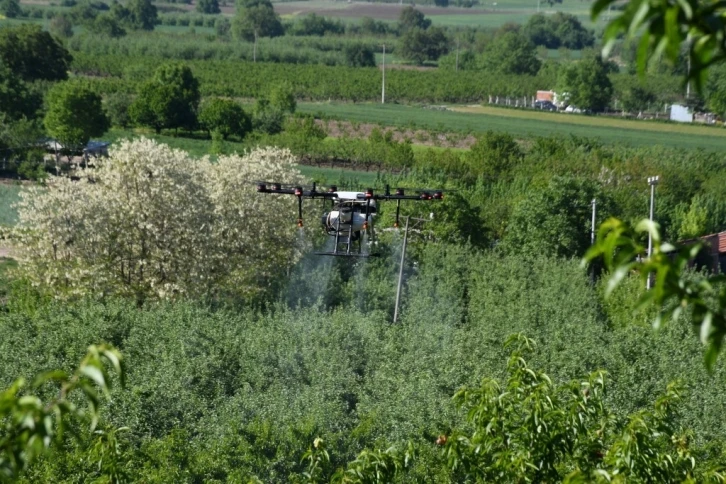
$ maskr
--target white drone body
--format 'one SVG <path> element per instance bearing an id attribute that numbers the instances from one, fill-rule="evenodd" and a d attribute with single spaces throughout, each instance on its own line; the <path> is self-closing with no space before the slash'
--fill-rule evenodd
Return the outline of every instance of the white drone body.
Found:
<path id="1" fill-rule="evenodd" d="M 414 194 L 406 194 L 403 188 L 396 188 L 393 194 L 387 185 L 383 194 L 374 193 L 373 189 L 369 188 L 364 191 L 338 191 L 337 186 L 330 186 L 325 190 L 319 190 L 315 183 L 308 189 L 301 186 L 284 186 L 280 183 L 257 182 L 257 192 L 296 196 L 298 203 L 298 227 L 303 228 L 303 199 L 322 199 L 324 206 L 329 199 L 331 204 L 330 210 L 324 213 L 321 220 L 324 231 L 335 240 L 332 252 L 318 252 L 319 255 L 366 257 L 378 254 L 362 253 L 363 235 L 367 235 L 368 245 L 375 244 L 374 239 L 373 220 L 377 213 L 377 201 L 396 201 L 396 207 L 394 228 L 399 227 L 400 201 L 409 200 L 443 200 L 443 192 L 439 190 L 414 190 Z M 356 252 L 353 242 L 358 242 Z"/>
<path id="2" fill-rule="evenodd" d="M 328 234 L 333 235 L 337 232 L 346 236 L 351 235 L 355 241 L 360 236 L 360 232 L 366 230 L 373 222 L 373 218 L 376 214 L 376 201 L 371 199 L 366 199 L 365 193 L 338 191 L 333 199 L 334 203 L 333 209 L 323 215 L 322 220 L 323 226 Z"/>

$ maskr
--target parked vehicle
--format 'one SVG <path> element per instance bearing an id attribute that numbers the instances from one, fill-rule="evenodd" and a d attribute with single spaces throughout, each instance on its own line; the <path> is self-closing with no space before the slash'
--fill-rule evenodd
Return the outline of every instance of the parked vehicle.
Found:
<path id="1" fill-rule="evenodd" d="M 556 111 L 557 107 L 550 101 L 535 101 L 534 106 L 535 109 L 539 109 L 549 111 Z"/>

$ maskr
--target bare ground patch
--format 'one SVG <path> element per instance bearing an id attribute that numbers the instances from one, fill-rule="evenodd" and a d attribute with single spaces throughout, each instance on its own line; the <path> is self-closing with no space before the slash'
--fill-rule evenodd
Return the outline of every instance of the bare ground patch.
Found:
<path id="1" fill-rule="evenodd" d="M 383 127 L 369 123 L 356 123 L 348 121 L 335 121 L 317 120 L 316 122 L 326 130 L 329 137 L 339 138 L 345 136 L 358 139 L 369 138 L 374 129 L 378 129 L 384 134 L 391 132 L 393 139 L 399 142 L 409 140 L 416 145 L 445 148 L 468 149 L 476 142 L 476 138 L 472 135 L 449 132 L 434 132 L 430 130 L 422 130 L 402 129 L 394 127 Z"/>

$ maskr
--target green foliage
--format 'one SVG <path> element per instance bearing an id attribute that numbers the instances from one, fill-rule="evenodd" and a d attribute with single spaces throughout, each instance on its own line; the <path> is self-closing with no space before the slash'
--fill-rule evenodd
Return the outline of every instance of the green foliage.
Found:
<path id="1" fill-rule="evenodd" d="M 333 55 L 330 50 L 342 51 L 346 43 L 360 43 L 358 39 L 342 41 L 334 38 L 302 38 L 292 37 L 258 40 L 257 63 L 252 63 L 253 44 L 224 44 L 213 49 L 197 39 L 193 42 L 157 37 L 156 33 L 151 38 L 128 36 L 120 40 L 76 36 L 69 41 L 71 46 L 88 54 L 75 53 L 74 72 L 94 76 L 92 82 L 105 92 L 120 90 L 136 92 L 138 76 L 149 75 L 167 58 L 186 59 L 191 56 L 194 60 L 186 61 L 200 81 L 203 96 L 256 98 L 267 95 L 270 86 L 283 82 L 293 83 L 298 96 L 312 101 L 342 100 L 347 101 L 380 101 L 381 74 L 379 69 L 345 67 L 342 52 Z M 528 97 L 543 85 L 552 85 L 555 81 L 549 71 L 534 76 L 507 74 L 497 72 L 438 69 L 425 71 L 393 69 L 386 72 L 387 87 L 386 100 L 408 103 L 480 103 L 490 96 Z M 675 102 L 683 93 L 677 78 L 670 76 L 649 76 L 645 83 L 648 88 L 659 95 L 657 102 Z M 609 77 L 618 96 L 637 80 L 635 76 L 610 73 Z M 539 132 L 536 128 L 520 132 L 523 136 L 536 132 L 550 133 L 553 127 L 543 126 Z M 461 121 L 459 129 L 472 129 L 472 121 Z M 324 55 L 319 52 L 311 54 L 310 45 L 326 49 Z M 614 129 L 597 126 L 598 134 Z M 621 131 L 616 136 L 619 143 L 623 135 Z M 661 139 L 659 144 L 668 144 L 668 140 Z M 448 118 L 454 113 L 440 113 Z M 379 49 L 374 42 L 372 48 Z"/>
<path id="2" fill-rule="evenodd" d="M 73 36 L 72 23 L 65 15 L 59 15 L 52 18 L 49 24 L 49 29 L 50 33 L 57 37 L 64 39 L 67 39 Z"/>
<path id="3" fill-rule="evenodd" d="M 17 120 L 24 117 L 29 118 L 34 118 L 41 104 L 41 100 L 37 93 L 30 91 L 25 82 L 16 74 L 0 61 L 0 117 L 3 117 L 5 122 L 12 120 Z"/>
<path id="4" fill-rule="evenodd" d="M 538 254 L 553 254 L 559 257 L 581 257 L 590 245 L 590 229 L 592 206 L 592 200 L 597 200 L 600 213 L 611 214 L 612 204 L 596 183 L 586 179 L 561 178 L 557 177 L 551 180 L 548 187 L 543 190 L 533 190 L 520 202 L 515 206 L 502 245 L 509 252 L 531 255 Z"/>
<path id="5" fill-rule="evenodd" d="M 686 436 L 673 425 L 676 404 L 681 400 L 682 389 L 677 385 L 669 385 L 665 394 L 657 399 L 653 410 L 643 410 L 627 418 L 626 424 L 620 424 L 605 405 L 605 374 L 601 371 L 593 373 L 583 380 L 576 380 L 564 385 L 555 385 L 547 374 L 529 368 L 524 356 L 533 350 L 533 342 L 520 334 L 508 339 L 506 346 L 513 346 L 507 365 L 508 375 L 506 384 L 501 386 L 495 379 L 485 378 L 479 388 L 463 388 L 453 396 L 457 406 L 467 412 L 467 421 L 472 430 L 466 432 L 454 431 L 450 437 L 442 436 L 449 464 L 453 470 L 467 480 L 484 481 L 500 480 L 518 481 L 609 482 L 615 477 L 641 482 L 653 479 L 663 482 L 709 477 L 709 469 L 698 468 Z"/>
<path id="6" fill-rule="evenodd" d="M 476 173 L 488 178 L 493 178 L 505 175 L 513 169 L 521 160 L 523 153 L 515 139 L 510 134 L 488 131 L 479 137 L 466 155 L 467 161 L 476 171 Z"/>
<path id="7" fill-rule="evenodd" d="M 218 0 L 200 0 L 196 2 L 196 11 L 205 14 L 219 14 L 221 11 L 219 5 Z"/>
<path id="8" fill-rule="evenodd" d="M 254 2 L 242 8 L 238 8 L 232 24 L 232 31 L 237 38 L 249 41 L 254 41 L 259 37 L 276 37 L 284 34 L 284 30 L 279 17 L 275 12 L 269 0 Z"/>
<path id="9" fill-rule="evenodd" d="M 157 21 L 158 15 L 156 7 L 151 2 L 151 0 L 129 0 L 126 7 L 128 11 L 128 16 L 126 16 L 126 25 L 130 28 L 136 30 L 153 30 Z"/>
<path id="10" fill-rule="evenodd" d="M 449 40 L 443 30 L 439 28 L 435 28 L 423 29 L 415 27 L 407 29 L 400 40 L 400 45 L 397 51 L 402 58 L 421 64 L 426 60 L 434 61 L 449 52 Z"/>
<path id="11" fill-rule="evenodd" d="M 0 477 L 5 481 L 11 482 L 21 476 L 28 466 L 41 456 L 53 444 L 58 445 L 61 441 L 65 430 L 74 419 L 90 423 L 91 432 L 97 427 L 101 399 L 98 389 L 108 398 L 113 385 L 107 367 L 111 367 L 118 375 L 123 387 L 125 374 L 120 353 L 108 345 L 89 346 L 87 354 L 75 371 L 71 375 L 61 370 L 46 371 L 36 376 L 29 388 L 32 392 L 37 392 L 41 387 L 52 384 L 59 387 L 56 397 L 44 402 L 39 396 L 26 393 L 27 382 L 22 378 L 17 379 L 5 390 L 0 393 L 0 418 L 4 424 L 0 436 Z M 87 410 L 77 407 L 75 394 L 80 394 L 88 405 Z"/>
<path id="12" fill-rule="evenodd" d="M 270 91 L 268 99 L 271 107 L 280 111 L 291 114 L 295 112 L 297 105 L 293 88 L 291 83 L 287 82 L 283 82 L 273 87 Z"/>
<path id="13" fill-rule="evenodd" d="M 47 32 L 43 31 L 39 25 L 29 24 L 22 24 L 18 26 L 0 29 L 0 60 L 17 75 L 28 81 L 39 80 L 48 80 L 52 81 L 68 79 L 67 72 L 72 58 L 68 51 L 55 39 Z"/>
<path id="14" fill-rule="evenodd" d="M 180 128 L 191 129 L 197 124 L 196 113 L 200 100 L 199 83 L 188 66 L 181 64 L 165 64 L 156 70 L 153 77 L 140 86 L 138 95 L 129 108 L 130 117 L 138 124 L 154 128 L 157 133 L 166 128 L 176 129 Z"/>
<path id="15" fill-rule="evenodd" d="M 567 93 L 569 102 L 576 107 L 597 112 L 602 111 L 607 108 L 612 98 L 613 92 L 612 84 L 608 75 L 611 71 L 612 67 L 598 56 L 592 56 L 564 68 L 558 81 L 558 88 L 560 92 Z"/>
<path id="16" fill-rule="evenodd" d="M 255 130 L 267 134 L 276 134 L 282 131 L 285 118 L 285 114 L 281 109 L 273 107 L 267 99 L 263 98 L 258 98 L 254 106 L 253 110 L 252 125 Z"/>
<path id="17" fill-rule="evenodd" d="M 684 77 L 695 81 L 696 89 L 701 90 L 706 80 L 708 67 L 726 59 L 726 51 L 723 44 L 723 38 L 726 27 L 722 5 L 715 3 L 704 3 L 693 0 L 689 0 L 672 4 L 665 0 L 660 0 L 652 3 L 644 0 L 629 0 L 619 14 L 609 21 L 604 33 L 604 56 L 608 55 L 621 35 L 625 34 L 630 38 L 639 37 L 637 59 L 638 71 L 641 75 L 645 74 L 649 58 L 663 56 L 674 64 L 679 60 L 682 45 L 687 42 L 687 56 L 690 60 L 688 72 Z M 598 0 L 591 8 L 593 20 L 597 19 L 614 4 L 614 0 Z"/>
<path id="18" fill-rule="evenodd" d="M 543 46 L 549 49 L 557 49 L 561 47 L 576 50 L 580 50 L 588 47 L 592 47 L 595 39 L 593 33 L 584 28 L 579 20 L 576 16 L 557 11 L 556 15 L 550 15 L 546 16 L 542 14 L 533 15 L 528 21 L 523 28 L 523 33 L 528 36 L 533 43 L 538 46 Z"/>
<path id="19" fill-rule="evenodd" d="M 536 55 L 536 47 L 525 35 L 519 32 L 512 31 L 503 34 L 494 39 L 492 43 L 488 45 L 481 59 L 481 65 L 486 71 L 502 74 L 529 75 L 535 75 L 539 71 L 541 64 Z"/>
<path id="20" fill-rule="evenodd" d="M 648 89 L 638 85 L 634 85 L 629 88 L 623 95 L 620 100 L 622 103 L 623 109 L 628 112 L 640 112 L 648 110 L 650 107 L 656 100 L 656 95 Z"/>
<path id="21" fill-rule="evenodd" d="M 251 120 L 239 104 L 231 100 L 215 98 L 207 101 L 202 104 L 199 116 L 199 123 L 209 132 L 215 132 L 221 135 L 222 139 L 227 139 L 230 135 L 234 135 L 243 138 L 252 128 Z"/>
<path id="22" fill-rule="evenodd" d="M 350 44 L 345 47 L 344 52 L 346 60 L 346 65 L 350 67 L 375 67 L 376 65 L 375 56 L 373 50 L 369 47 L 363 44 Z"/>
<path id="23" fill-rule="evenodd" d="M 111 125 L 124 128 L 124 129 L 131 125 L 131 118 L 129 112 L 130 107 L 132 103 L 132 98 L 128 94 L 122 93 L 114 93 L 104 97 L 104 108 L 109 118 Z"/>
<path id="24" fill-rule="evenodd" d="M 126 30 L 122 27 L 122 23 L 117 18 L 111 14 L 103 14 L 98 16 L 92 21 L 86 24 L 89 31 L 95 34 L 112 38 L 118 38 L 126 35 Z"/>
<path id="25" fill-rule="evenodd" d="M 15 18 L 21 16 L 22 12 L 19 1 L 17 0 L 3 0 L 0 3 L 0 13 L 7 18 Z"/>
<path id="26" fill-rule="evenodd" d="M 701 342 L 705 345 L 705 365 L 712 372 L 726 336 L 726 318 L 723 313 L 726 302 L 726 286 L 722 285 L 723 275 L 685 278 L 683 273 L 690 260 L 694 259 L 702 248 L 702 244 L 671 244 L 662 242 L 658 226 L 650 220 L 643 220 L 634 229 L 617 219 L 610 219 L 600 226 L 597 243 L 586 253 L 583 263 L 602 256 L 606 267 L 610 272 L 606 295 L 613 291 L 631 271 L 637 272 L 644 281 L 653 276 L 653 287 L 643 294 L 638 303 L 638 308 L 654 306 L 658 309 L 652 325 L 659 328 L 664 317 L 676 320 L 683 314 L 687 312 L 695 326 L 699 329 Z M 652 240 L 654 250 L 649 258 L 638 260 L 638 256 L 646 249 L 639 241 L 637 234 L 646 232 Z"/>
<path id="27" fill-rule="evenodd" d="M 400 30 L 405 32 L 406 30 L 413 29 L 427 30 L 431 25 L 431 20 L 426 18 L 424 14 L 412 6 L 407 6 L 401 10 L 398 22 Z"/>
<path id="28" fill-rule="evenodd" d="M 71 81 L 57 84 L 47 93 L 47 102 L 48 108 L 44 120 L 44 124 L 49 134 L 62 144 L 63 148 L 74 152 L 82 149 L 92 137 L 102 136 L 110 127 L 110 122 L 103 109 L 101 96 L 80 85 Z"/>
<path id="29" fill-rule="evenodd" d="M 341 34 L 345 33 L 345 25 L 339 20 L 334 20 L 325 18 L 314 13 L 312 13 L 301 18 L 286 29 L 286 34 L 290 35 L 307 36 L 323 36 L 327 34 Z"/>
<path id="30" fill-rule="evenodd" d="M 707 99 L 708 109 L 722 117 L 726 116 L 726 67 L 722 65 L 723 66 L 716 66 L 710 70 L 705 88 Z"/>

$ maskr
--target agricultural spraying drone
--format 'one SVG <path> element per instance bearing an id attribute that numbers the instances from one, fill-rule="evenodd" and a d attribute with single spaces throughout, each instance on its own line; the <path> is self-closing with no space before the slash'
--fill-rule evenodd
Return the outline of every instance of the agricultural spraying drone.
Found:
<path id="1" fill-rule="evenodd" d="M 292 195 L 298 197 L 298 228 L 303 226 L 302 204 L 304 199 L 322 199 L 323 210 L 326 210 L 326 201 L 331 200 L 330 209 L 322 214 L 322 226 L 327 235 L 334 237 L 335 243 L 332 252 L 319 252 L 315 254 L 322 255 L 359 257 L 368 257 L 376 254 L 362 252 L 362 233 L 367 236 L 369 244 L 374 241 L 373 219 L 377 213 L 377 201 L 396 201 L 396 214 L 394 227 L 398 228 L 401 200 L 426 201 L 443 199 L 443 190 L 410 189 L 411 194 L 406 194 L 404 189 L 398 187 L 393 194 L 387 184 L 383 194 L 374 193 L 373 188 L 368 188 L 363 191 L 340 191 L 333 185 L 321 190 L 314 184 L 310 187 L 286 185 L 278 183 L 257 182 L 257 192 L 265 193 Z M 355 242 L 358 242 L 357 252 L 352 249 Z"/>

